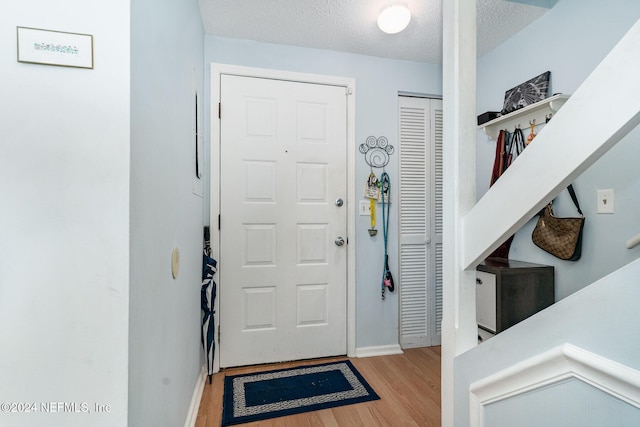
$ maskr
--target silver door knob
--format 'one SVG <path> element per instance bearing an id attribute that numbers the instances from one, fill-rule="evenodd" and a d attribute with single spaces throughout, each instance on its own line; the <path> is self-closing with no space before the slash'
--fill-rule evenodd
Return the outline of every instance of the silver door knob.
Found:
<path id="1" fill-rule="evenodd" d="M 337 246 L 343 246 L 345 242 L 345 241 L 342 236 L 337 236 L 334 242 Z"/>
<path id="2" fill-rule="evenodd" d="M 343 199 L 339 198 L 335 201 L 335 205 L 339 207 L 341 207 L 343 204 Z"/>

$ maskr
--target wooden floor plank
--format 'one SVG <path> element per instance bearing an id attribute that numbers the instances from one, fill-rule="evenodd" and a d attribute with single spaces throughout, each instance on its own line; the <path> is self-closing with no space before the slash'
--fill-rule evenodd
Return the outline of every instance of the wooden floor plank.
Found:
<path id="1" fill-rule="evenodd" d="M 405 349 L 403 355 L 397 355 L 349 359 L 381 398 L 380 400 L 344 406 L 243 424 L 248 427 L 344 427 L 409 426 L 424 427 L 441 425 L 440 407 L 440 347 Z M 203 393 L 195 427 L 217 427 L 221 426 L 224 376 L 234 375 L 315 364 L 347 359 L 343 357 L 325 359 L 226 369 L 214 375 L 212 384 L 206 383 Z"/>

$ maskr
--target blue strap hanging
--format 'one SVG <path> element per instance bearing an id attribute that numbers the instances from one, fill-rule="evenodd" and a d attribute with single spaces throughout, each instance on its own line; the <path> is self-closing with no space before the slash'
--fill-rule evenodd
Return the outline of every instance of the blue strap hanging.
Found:
<path id="1" fill-rule="evenodd" d="M 384 301 L 387 287 L 391 293 L 394 291 L 395 287 L 388 263 L 388 232 L 390 209 L 390 181 L 389 176 L 384 169 L 389 162 L 391 156 L 394 152 L 394 147 L 388 143 L 388 139 L 382 135 L 378 138 L 370 135 L 359 147 L 360 153 L 364 154 L 365 160 L 371 169 L 371 176 L 376 177 L 373 173 L 373 168 L 382 168 L 383 172 L 377 183 L 382 195 L 382 217 L 384 236 L 384 264 L 381 289 L 381 297 Z M 375 199 L 379 197 L 378 195 L 371 195 L 365 192 L 365 197 L 370 199 L 372 225 L 368 232 L 373 238 L 378 232 L 374 229 L 375 219 Z"/>
<path id="2" fill-rule="evenodd" d="M 380 176 L 382 197 L 382 211 L 384 243 L 384 266 L 382 278 L 381 295 L 383 301 L 385 298 L 385 292 L 388 287 L 389 292 L 393 292 L 395 288 L 393 278 L 390 271 L 388 263 L 388 233 L 390 210 L 390 180 L 389 176 L 385 171 Z"/>

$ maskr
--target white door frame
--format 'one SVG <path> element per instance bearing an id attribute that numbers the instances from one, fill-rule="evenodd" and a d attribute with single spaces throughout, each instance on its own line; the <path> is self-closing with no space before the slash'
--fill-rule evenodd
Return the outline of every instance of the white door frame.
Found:
<path id="1" fill-rule="evenodd" d="M 214 258 L 219 260 L 220 246 L 220 234 L 217 226 L 220 209 L 220 178 L 218 165 L 220 164 L 220 121 L 218 117 L 218 105 L 220 101 L 220 87 L 221 75 L 226 74 L 248 77 L 253 77 L 338 86 L 344 87 L 347 100 L 347 242 L 347 356 L 356 357 L 355 344 L 355 329 L 356 323 L 355 304 L 355 216 L 356 212 L 355 177 L 355 162 L 356 152 L 355 129 L 355 79 L 343 77 L 302 73 L 216 63 L 212 63 L 210 78 L 210 164 L 209 172 L 210 181 L 210 216 L 209 220 L 211 235 L 211 242 Z M 214 358 L 214 371 L 219 372 L 219 346 L 218 337 L 216 332 L 215 337 L 216 344 Z M 215 312 L 220 313 L 219 302 L 220 298 L 215 299 Z M 218 326 L 219 316 L 216 316 L 216 328 Z M 224 265 L 219 265 L 218 270 L 224 269 Z M 220 283 L 219 288 L 225 285 Z"/>

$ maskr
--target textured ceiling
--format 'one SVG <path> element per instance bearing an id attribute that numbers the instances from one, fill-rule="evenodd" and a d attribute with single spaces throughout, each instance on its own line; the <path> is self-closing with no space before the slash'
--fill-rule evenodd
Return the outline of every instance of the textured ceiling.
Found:
<path id="1" fill-rule="evenodd" d="M 199 0 L 206 34 L 219 36 L 363 54 L 389 58 L 434 63 L 442 63 L 442 0 L 407 0 L 398 2 L 407 5 L 413 14 L 408 28 L 398 34 L 388 35 L 379 30 L 376 23 L 379 10 L 395 2 L 388 0 Z M 477 48 L 479 57 L 488 52 L 546 12 L 546 8 L 502 0 L 477 0 Z"/>

